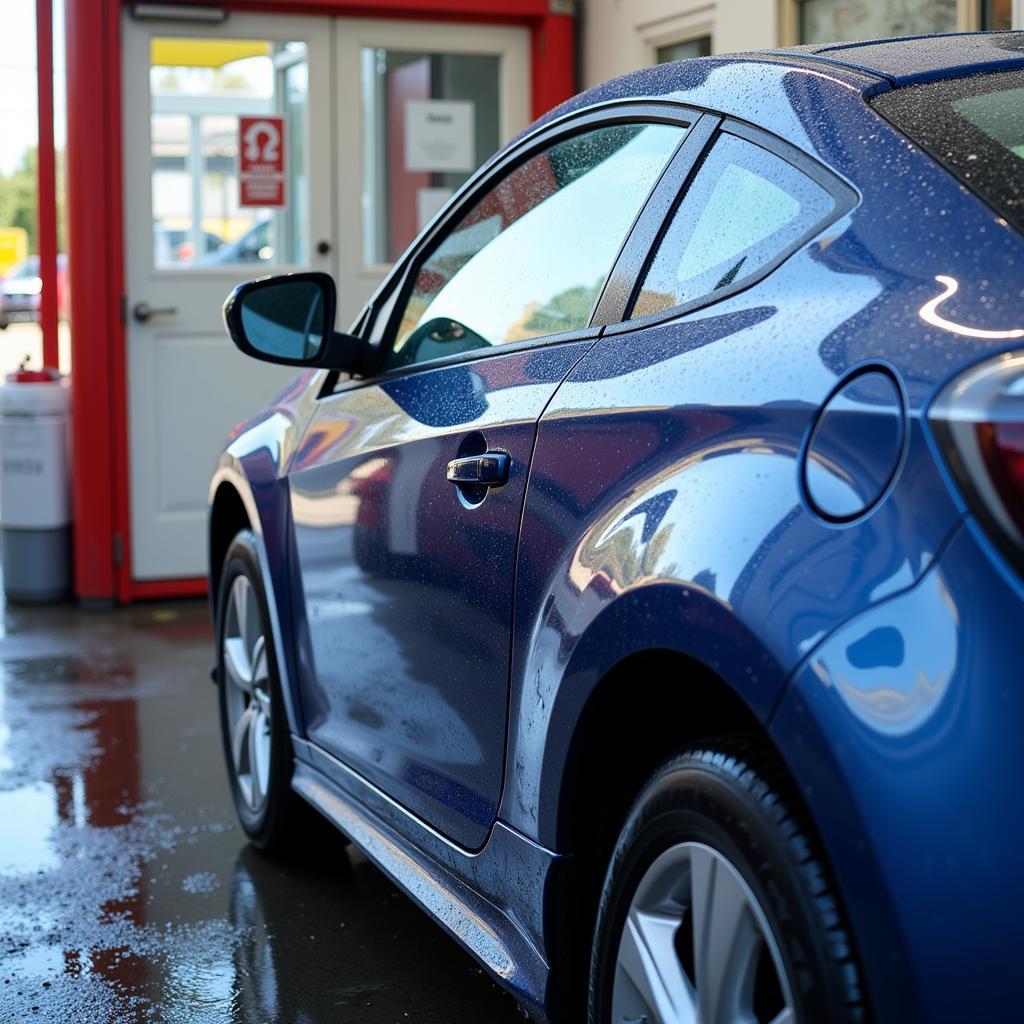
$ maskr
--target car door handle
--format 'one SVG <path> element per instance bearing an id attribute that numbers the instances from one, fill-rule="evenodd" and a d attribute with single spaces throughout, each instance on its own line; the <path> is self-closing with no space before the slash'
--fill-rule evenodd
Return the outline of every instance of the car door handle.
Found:
<path id="1" fill-rule="evenodd" d="M 491 487 L 501 486 L 507 482 L 511 461 L 510 456 L 504 453 L 490 452 L 481 455 L 454 459 L 447 464 L 447 479 L 456 484 L 470 484 Z"/>

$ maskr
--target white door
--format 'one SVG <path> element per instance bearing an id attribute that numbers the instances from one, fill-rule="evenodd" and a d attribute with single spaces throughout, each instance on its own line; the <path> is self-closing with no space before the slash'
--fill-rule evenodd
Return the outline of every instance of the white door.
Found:
<path id="1" fill-rule="evenodd" d="M 243 357 L 226 338 L 219 310 L 235 284 L 263 274 L 302 267 L 334 272 L 333 226 L 331 37 L 324 19 L 232 14 L 223 24 L 135 21 L 127 12 L 123 24 L 123 64 L 129 452 L 133 578 L 143 580 L 205 576 L 207 491 L 214 461 L 232 427 L 255 412 L 295 373 Z M 253 162 L 274 171 L 283 156 L 284 180 L 240 182 L 240 151 L 253 146 Z M 283 139 L 272 138 L 283 123 Z M 284 203 L 257 207 L 249 202 Z M 240 145 L 240 131 L 250 130 Z"/>
<path id="2" fill-rule="evenodd" d="M 219 310 L 231 287 L 254 276 L 306 267 L 331 272 L 338 283 L 340 327 L 352 321 L 389 267 L 455 189 L 485 160 L 529 122 L 529 31 L 512 27 L 233 14 L 224 23 L 136 21 L 126 12 L 123 24 L 124 151 L 132 577 L 141 580 L 205 576 L 207 491 L 212 465 L 230 429 L 255 412 L 289 379 L 290 371 L 258 363 L 239 354 L 224 334 Z M 257 120 L 283 129 L 283 193 L 269 182 L 270 196 L 283 206 L 247 206 L 268 196 L 241 181 L 240 158 L 248 149 L 241 136 Z M 266 147 L 266 130 L 252 142 Z"/>

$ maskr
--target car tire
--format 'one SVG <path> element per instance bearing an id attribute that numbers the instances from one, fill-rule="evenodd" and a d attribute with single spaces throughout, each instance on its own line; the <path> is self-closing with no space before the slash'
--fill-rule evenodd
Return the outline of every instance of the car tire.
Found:
<path id="1" fill-rule="evenodd" d="M 601 895 L 592 950 L 588 996 L 590 1024 L 623 1024 L 627 1021 L 668 1024 L 689 1020 L 801 1024 L 864 1022 L 868 1014 L 853 947 L 824 859 L 784 770 L 770 753 L 753 741 L 727 739 L 686 751 L 672 759 L 652 777 L 634 804 L 614 850 Z"/>
<path id="2" fill-rule="evenodd" d="M 217 676 L 221 734 L 232 795 L 240 823 L 253 846 L 271 855 L 285 854 L 306 838 L 311 827 L 328 827 L 324 819 L 291 789 L 294 758 L 262 577 L 254 534 L 247 530 L 239 533 L 227 549 L 217 599 Z"/>

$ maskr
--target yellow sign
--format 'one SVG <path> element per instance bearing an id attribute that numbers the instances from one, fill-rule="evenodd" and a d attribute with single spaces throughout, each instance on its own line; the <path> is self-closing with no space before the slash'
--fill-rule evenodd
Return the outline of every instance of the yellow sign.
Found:
<path id="1" fill-rule="evenodd" d="M 151 41 L 151 65 L 156 66 L 218 68 L 232 62 L 249 58 L 270 55 L 271 47 L 270 42 L 211 38 L 194 38 L 156 37 Z"/>
<path id="2" fill-rule="evenodd" d="M 16 264 L 21 262 L 28 256 L 28 235 L 25 229 L 18 227 L 0 228 L 0 276 Z"/>

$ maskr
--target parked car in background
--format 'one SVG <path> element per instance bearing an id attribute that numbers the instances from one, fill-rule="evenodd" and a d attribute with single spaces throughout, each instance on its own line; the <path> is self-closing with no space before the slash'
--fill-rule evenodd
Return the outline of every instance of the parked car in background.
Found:
<path id="1" fill-rule="evenodd" d="M 39 268 L 39 256 L 33 255 L 13 267 L 0 278 L 0 330 L 4 330 L 13 323 L 38 323 L 40 319 L 40 307 L 42 284 Z M 64 253 L 57 256 L 57 278 L 58 314 L 60 319 L 66 320 L 68 316 L 68 287 L 67 258 Z"/>
<path id="2" fill-rule="evenodd" d="M 233 242 L 211 253 L 198 262 L 207 265 L 218 265 L 244 263 L 272 262 L 274 254 L 272 236 L 272 220 L 268 218 L 258 223 Z"/>
<path id="3" fill-rule="evenodd" d="M 154 264 L 159 267 L 194 263 L 197 259 L 194 243 L 188 230 L 170 228 L 159 224 L 154 227 Z M 205 251 L 199 255 L 199 260 L 216 252 L 226 244 L 223 238 L 209 231 L 203 231 L 202 235 Z"/>
<path id="4" fill-rule="evenodd" d="M 228 331 L 243 353 L 306 370 L 230 438 L 212 478 L 209 543 L 221 725 L 231 789 L 245 834 L 267 852 L 310 841 L 311 807 L 342 831 L 448 930 L 539 1020 L 616 1024 L 1000 1021 L 1017 1015 L 1024 896 L 1019 880 L 1024 827 L 1024 694 L 1017 643 L 1024 598 L 1024 33 L 991 33 L 812 47 L 679 62 L 642 71 L 571 99 L 509 145 L 476 174 L 400 260 L 347 333 L 335 331 L 335 285 L 322 273 L 266 278 L 238 287 L 224 307 Z"/>

